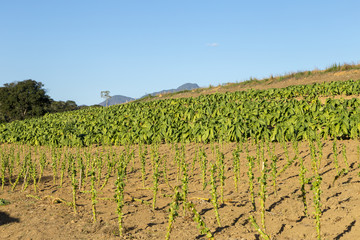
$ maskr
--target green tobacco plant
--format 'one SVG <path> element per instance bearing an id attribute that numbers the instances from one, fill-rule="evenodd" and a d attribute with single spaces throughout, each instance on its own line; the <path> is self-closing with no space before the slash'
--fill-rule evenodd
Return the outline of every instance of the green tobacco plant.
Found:
<path id="1" fill-rule="evenodd" d="M 321 239 L 321 217 L 322 213 L 321 208 L 321 181 L 322 181 L 321 177 L 319 173 L 318 165 L 319 159 L 317 159 L 314 153 L 315 151 L 313 144 L 311 144 L 311 141 L 309 141 L 310 145 L 310 150 L 313 154 L 312 160 L 312 164 L 313 172 L 315 180 L 312 183 L 312 189 L 314 194 L 313 203 L 314 201 L 315 213 L 314 211 L 315 222 L 317 235 L 317 239 Z"/>
<path id="2" fill-rule="evenodd" d="M 277 156 L 273 155 L 271 159 L 271 169 L 272 183 L 275 195 L 276 197 L 277 195 L 277 179 L 276 181 L 277 175 L 277 163 L 278 159 Z"/>
<path id="3" fill-rule="evenodd" d="M 56 184 L 57 170 L 58 166 L 58 162 L 61 157 L 60 158 L 60 153 L 58 149 L 53 148 L 51 153 L 52 163 L 51 162 L 53 173 L 53 181 L 54 185 Z"/>
<path id="4" fill-rule="evenodd" d="M 9 159 L 8 170 L 9 179 L 8 180 L 10 185 L 12 184 L 12 180 L 15 166 L 15 155 L 14 151 L 15 151 L 14 147 L 11 147 L 9 155 Z"/>
<path id="5" fill-rule="evenodd" d="M 216 176 L 215 178 L 216 170 L 217 170 L 216 165 L 210 164 L 211 178 L 211 182 L 210 180 L 211 186 L 211 197 L 212 195 L 211 201 L 213 205 L 215 213 L 215 215 L 217 222 L 219 226 L 220 227 L 221 227 L 220 218 L 218 210 L 218 198 L 217 193 Z"/>
<path id="6" fill-rule="evenodd" d="M 201 148 L 199 153 L 201 162 L 202 178 L 203 190 L 205 190 L 207 185 L 206 175 L 207 169 L 207 164 L 208 162 L 207 157 L 203 149 L 202 150 Z"/>
<path id="7" fill-rule="evenodd" d="M 224 202 L 224 192 L 225 178 L 226 180 L 225 173 L 224 155 L 224 154 L 218 150 L 217 151 L 217 168 L 219 169 L 219 173 L 218 177 L 220 182 L 220 201 L 222 205 Z"/>
<path id="8" fill-rule="evenodd" d="M 346 167 L 346 174 L 349 170 L 349 166 L 347 158 L 346 147 L 346 146 L 344 143 L 342 146 L 342 153 L 343 157 Z"/>
<path id="9" fill-rule="evenodd" d="M 253 207 L 253 210 L 256 211 L 255 199 L 254 194 L 254 172 L 253 174 L 254 161 L 255 161 L 253 157 L 249 156 L 247 156 L 248 164 L 248 170 L 247 174 L 248 176 L 249 184 L 250 200 Z"/>
<path id="10" fill-rule="evenodd" d="M 111 173 L 114 167 L 114 163 L 115 162 L 111 161 L 110 154 L 107 154 L 107 164 L 106 162 L 107 167 L 107 171 L 103 185 L 100 187 L 100 191 L 105 187 L 108 182 L 111 175 Z"/>
<path id="11" fill-rule="evenodd" d="M 333 151 L 334 159 L 334 163 L 336 170 L 336 175 L 339 175 L 339 167 L 338 158 L 337 143 L 336 138 L 334 138 L 333 143 Z"/>
<path id="12" fill-rule="evenodd" d="M 122 224 L 122 217 L 123 215 L 122 210 L 125 204 L 124 197 L 125 182 L 126 174 L 126 164 L 123 160 L 118 168 L 117 175 L 117 179 L 115 183 L 116 190 L 115 191 L 115 195 L 114 197 L 117 205 L 116 212 L 118 216 L 118 221 L 119 235 L 122 236 L 123 225 Z"/>
<path id="13" fill-rule="evenodd" d="M 271 239 L 270 236 L 265 233 L 258 225 L 255 219 L 251 214 L 249 218 L 250 220 L 250 221 L 254 227 L 259 233 L 262 238 L 266 240 L 270 240 Z"/>
<path id="14" fill-rule="evenodd" d="M 104 163 L 103 158 L 103 153 L 101 153 L 97 155 L 95 162 L 96 162 L 97 176 L 98 176 L 97 179 L 97 185 L 100 186 L 101 176 L 102 178 L 103 161 Z"/>
<path id="15" fill-rule="evenodd" d="M 61 162 L 60 173 L 60 181 L 59 186 L 62 187 L 63 183 L 64 173 L 65 175 L 66 166 L 67 160 L 66 162 L 67 157 L 65 155 L 65 159 Z"/>
<path id="16" fill-rule="evenodd" d="M 10 204 L 10 201 L 6 200 L 7 199 L 0 198 L 0 206 L 4 206 Z"/>
<path id="17" fill-rule="evenodd" d="M 314 195 L 314 199 L 315 213 L 314 211 L 316 228 L 317 235 L 317 239 L 321 239 L 321 217 L 322 213 L 321 208 L 321 191 L 320 187 L 322 178 L 318 175 L 315 176 L 315 182 L 314 180 L 312 184 Z"/>
<path id="18" fill-rule="evenodd" d="M 163 167 L 163 176 L 166 183 L 170 189 L 174 189 L 173 188 L 170 184 L 168 177 L 167 162 L 166 160 L 167 156 L 165 156 L 167 155 L 163 156 L 163 161 L 162 159 Z"/>
<path id="19" fill-rule="evenodd" d="M 316 153 L 316 148 L 312 141 L 309 141 L 310 154 L 311 156 L 312 169 L 315 174 L 317 174 L 318 168 L 318 160 L 317 156 L 318 157 Z"/>
<path id="20" fill-rule="evenodd" d="M 181 148 L 180 148 L 176 145 L 174 145 L 175 155 L 174 160 L 176 167 L 177 165 L 176 169 L 177 174 L 177 178 L 176 178 L 179 183 L 181 176 Z"/>
<path id="21" fill-rule="evenodd" d="M 158 154 L 159 154 L 156 149 L 153 153 L 152 159 L 153 167 L 153 203 L 152 207 L 154 211 L 156 207 L 156 201 L 157 193 L 159 189 L 158 188 L 160 175 L 159 172 L 160 158 Z"/>
<path id="22" fill-rule="evenodd" d="M 37 191 L 37 178 L 38 180 L 37 171 L 37 167 L 35 162 L 30 161 L 29 166 L 29 173 L 31 176 L 33 183 L 34 192 L 36 193 Z"/>
<path id="23" fill-rule="evenodd" d="M 278 176 L 291 166 L 293 163 L 298 157 L 298 143 L 297 141 L 293 141 L 293 147 L 295 151 L 295 155 L 294 158 L 290 159 L 288 150 L 287 146 L 285 142 L 282 143 L 285 154 L 286 160 L 287 158 L 287 163 L 285 165 L 277 174 Z"/>
<path id="24" fill-rule="evenodd" d="M 257 90 L 251 89 L 239 92 L 219 93 L 204 95 L 192 98 L 166 99 L 159 101 L 143 102 L 139 101 L 104 109 L 98 108 L 91 108 L 54 114 L 48 114 L 40 118 L 28 119 L 24 121 L 15 121 L 0 125 L 0 142 L 9 143 L 24 143 L 34 145 L 47 145 L 57 147 L 73 147 L 85 145 L 89 146 L 98 145 L 112 145 L 149 144 L 156 142 L 176 143 L 183 142 L 200 142 L 207 143 L 240 142 L 248 140 L 258 142 L 267 139 L 276 142 L 307 139 L 318 134 L 323 138 L 333 137 L 357 139 L 360 132 L 357 127 L 359 110 L 359 99 L 349 99 L 345 100 L 329 99 L 324 105 L 316 98 L 319 94 L 323 96 L 342 95 L 356 95 L 360 90 L 360 81 L 345 81 L 340 83 L 334 82 L 308 85 L 291 86 L 280 89 Z M 305 129 L 318 129 L 318 132 L 312 131 L 311 136 L 304 133 Z M 302 100 L 295 100 L 294 97 L 302 97 Z"/>
<path id="25" fill-rule="evenodd" d="M 238 144 L 237 147 L 233 152 L 233 165 L 234 179 L 234 183 L 236 192 L 238 192 L 238 187 L 240 180 L 240 148 Z"/>
<path id="26" fill-rule="evenodd" d="M 140 160 L 141 164 L 141 169 L 142 177 L 143 187 L 145 187 L 146 173 L 146 157 L 148 153 L 147 148 L 147 147 L 140 144 L 139 147 Z"/>
<path id="27" fill-rule="evenodd" d="M 25 156 L 25 168 L 23 172 L 24 173 L 23 176 L 23 180 L 22 191 L 25 191 L 27 188 L 29 183 L 30 171 L 32 163 L 31 156 L 31 152 L 29 153 Z"/>
<path id="28" fill-rule="evenodd" d="M 322 159 L 323 157 L 323 144 L 321 140 L 321 137 L 318 133 L 316 136 L 316 141 L 318 149 L 318 168 L 320 168 Z"/>
<path id="29" fill-rule="evenodd" d="M 17 177 L 15 181 L 12 186 L 12 190 L 13 192 L 18 183 L 21 178 L 25 179 L 24 180 L 24 184 L 23 187 L 26 183 L 26 179 L 27 179 L 26 175 L 28 174 L 28 168 L 29 156 L 27 155 L 24 160 L 22 164 L 22 166 L 20 172 L 19 172 Z"/>
<path id="30" fill-rule="evenodd" d="M 83 157 L 81 156 L 79 152 L 77 154 L 77 160 L 79 171 L 79 178 L 78 182 L 79 187 L 79 191 L 81 191 L 84 181 L 85 178 L 86 166 L 85 166 Z"/>
<path id="31" fill-rule="evenodd" d="M 91 179 L 91 191 L 90 189 L 91 197 L 92 207 L 93 219 L 94 224 L 97 221 L 96 214 L 97 195 L 97 192 L 95 186 L 96 182 L 95 169 L 94 163 L 91 173 L 90 171 Z"/>
<path id="32" fill-rule="evenodd" d="M 47 164 L 47 157 L 45 153 L 44 152 L 41 154 L 40 161 L 40 170 L 38 182 L 39 184 L 43 176 L 44 170 L 46 168 Z"/>
<path id="33" fill-rule="evenodd" d="M 193 203 L 189 202 L 187 202 L 187 207 L 193 215 L 193 220 L 197 223 L 197 227 L 199 228 L 201 234 L 205 234 L 207 238 L 212 240 L 214 239 L 213 235 L 209 229 L 206 225 L 198 211 L 196 209 Z"/>
<path id="34" fill-rule="evenodd" d="M 171 229 L 172 231 L 172 226 L 175 221 L 175 220 L 178 215 L 179 203 L 182 199 L 179 192 L 177 188 L 175 188 L 175 192 L 174 194 L 172 203 L 170 204 L 168 225 L 167 230 L 166 236 L 166 240 L 170 239 Z"/>
<path id="35" fill-rule="evenodd" d="M 78 186 L 78 182 L 76 178 L 77 171 L 76 168 L 76 163 L 72 157 L 71 155 L 70 157 L 70 161 L 69 165 L 71 162 L 71 179 L 72 191 L 73 201 L 72 201 L 74 213 L 77 214 L 77 207 L 76 203 L 77 191 L 76 191 Z"/>
<path id="36" fill-rule="evenodd" d="M 306 178 L 305 179 L 305 175 L 307 171 L 304 165 L 304 161 L 303 158 L 300 158 L 300 171 L 299 175 L 300 179 L 300 184 L 301 196 L 304 208 L 304 215 L 307 216 L 308 214 L 307 208 L 306 191 L 305 187 L 308 182 Z"/>
<path id="37" fill-rule="evenodd" d="M 267 177 L 268 171 L 267 164 L 267 160 L 265 157 L 262 163 L 261 173 L 261 177 L 259 179 L 260 186 L 259 195 L 260 208 L 261 220 L 262 227 L 265 232 L 266 232 L 265 217 L 265 210 L 266 210 L 265 206 L 267 195 Z"/>
<path id="38" fill-rule="evenodd" d="M 2 185 L 1 189 L 3 190 L 4 189 L 5 181 L 6 169 L 8 168 L 9 164 L 9 155 L 5 155 L 3 152 L 1 155 L 1 175 Z"/>
<path id="39" fill-rule="evenodd" d="M 185 214 L 186 207 L 185 202 L 187 202 L 188 194 L 188 189 L 189 179 L 187 171 L 187 165 L 185 161 L 185 159 L 183 159 L 182 164 L 182 171 L 183 175 L 182 180 L 182 198 L 184 202 L 183 208 L 184 210 L 184 216 Z"/>
<path id="40" fill-rule="evenodd" d="M 198 160 L 198 146 L 195 150 L 193 159 L 191 169 L 191 175 L 193 175 L 195 167 L 195 164 Z"/>

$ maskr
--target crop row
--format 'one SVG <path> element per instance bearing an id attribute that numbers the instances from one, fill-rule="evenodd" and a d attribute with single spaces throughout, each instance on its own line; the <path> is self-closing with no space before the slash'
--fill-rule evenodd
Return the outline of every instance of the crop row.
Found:
<path id="1" fill-rule="evenodd" d="M 312 138 L 315 134 L 319 134 L 323 137 L 357 138 L 360 133 L 360 111 L 358 107 L 360 103 L 359 99 L 341 100 L 328 99 L 325 105 L 315 98 L 308 98 L 304 100 L 287 99 L 283 100 L 269 99 L 284 96 L 289 92 L 292 97 L 314 91 L 330 94 L 357 94 L 360 81 L 345 81 L 302 86 L 295 86 L 283 89 L 272 89 L 264 91 L 250 91 L 232 93 L 208 95 L 194 98 L 155 101 L 143 103 L 133 103 L 105 108 L 94 108 L 65 113 L 49 114 L 41 118 L 13 122 L 9 124 L 0 125 L 0 142 L 15 143 L 29 143 L 35 145 L 74 146 L 88 146 L 93 144 L 108 145 L 122 145 L 136 143 L 171 142 L 237 142 L 252 138 L 256 140 L 269 139 L 273 141 L 290 140 L 298 140 Z M 259 93 L 253 96 L 254 92 Z"/>
<path id="2" fill-rule="evenodd" d="M 77 205 L 78 195 L 87 195 L 86 199 L 91 203 L 92 219 L 96 223 L 98 214 L 97 208 L 103 198 L 102 193 L 104 188 L 109 187 L 113 191 L 113 197 L 107 199 L 115 202 L 114 211 L 118 213 L 119 234 L 123 235 L 123 208 L 130 202 L 124 198 L 125 191 L 132 189 L 126 185 L 134 183 L 134 178 L 141 178 L 143 189 L 150 190 L 145 199 L 150 197 L 151 201 L 132 197 L 130 201 L 148 205 L 154 211 L 158 211 L 157 202 L 159 198 L 169 198 L 168 205 L 169 212 L 166 239 L 169 239 L 175 220 L 178 216 L 190 214 L 198 226 L 201 234 L 206 234 L 209 239 L 213 237 L 214 231 L 209 228 L 198 208 L 189 197 L 190 192 L 204 195 L 208 195 L 208 201 L 212 203 L 212 208 L 218 227 L 223 226 L 218 207 L 228 201 L 225 196 L 229 194 L 229 189 L 238 194 L 240 189 L 246 190 L 249 206 L 250 222 L 256 231 L 265 239 L 270 239 L 270 234 L 266 231 L 267 199 L 270 194 L 276 196 L 280 189 L 277 183 L 287 170 L 291 168 L 298 172 L 300 196 L 303 206 L 302 216 L 316 219 L 314 227 L 319 240 L 321 236 L 321 217 L 322 213 L 321 194 L 322 175 L 319 168 L 324 166 L 323 142 L 318 137 L 315 142 L 311 141 L 299 143 L 308 147 L 310 155 L 310 164 L 304 165 L 304 158 L 300 154 L 298 141 L 291 144 L 281 143 L 285 163 L 280 161 L 279 156 L 275 152 L 273 143 L 268 141 L 256 143 L 250 146 L 249 143 L 237 145 L 232 151 L 232 159 L 225 159 L 221 144 L 212 145 L 212 153 L 206 152 L 202 146 L 196 148 L 194 155 L 190 159 L 186 156 L 185 145 L 172 145 L 168 151 L 173 153 L 171 158 L 160 153 L 158 144 L 133 146 L 127 146 L 119 153 L 111 149 L 105 150 L 57 148 L 31 148 L 27 146 L 2 145 L 0 149 L 0 172 L 2 189 L 6 186 L 13 191 L 25 191 L 30 187 L 32 195 L 27 195 L 40 200 L 45 196 L 39 196 L 43 177 L 51 178 L 52 185 L 63 189 L 67 184 L 71 198 L 60 199 L 55 196 L 46 196 L 64 203 L 73 208 L 74 213 L 78 212 Z M 346 145 L 339 145 L 335 139 L 332 148 L 332 165 L 336 171 L 333 177 L 333 183 L 351 170 L 355 170 L 353 166 L 349 164 L 346 151 Z M 249 154 L 249 147 L 255 147 L 256 153 Z M 232 184 L 224 194 L 225 184 Z M 316 211 L 312 215 L 308 210 L 309 206 Z M 201 182 L 201 189 L 197 188 L 195 182 Z M 160 190 L 167 190 L 168 194 L 161 195 Z M 342 154 L 342 162 L 339 161 L 339 149 Z M 313 186 L 310 191 L 309 184 Z"/>

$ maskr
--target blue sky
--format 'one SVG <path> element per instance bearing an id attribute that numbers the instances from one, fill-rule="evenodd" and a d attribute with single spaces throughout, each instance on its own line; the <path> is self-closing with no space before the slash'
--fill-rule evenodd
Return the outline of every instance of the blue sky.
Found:
<path id="1" fill-rule="evenodd" d="M 101 102 L 100 91 L 109 90 L 111 95 L 123 95 L 137 98 L 147 93 L 164 89 L 175 88 L 187 82 L 196 83 L 202 86 L 216 85 L 229 82 L 239 82 L 254 77 L 261 78 L 290 72 L 325 68 L 334 63 L 358 63 L 360 59 L 360 32 L 359 1 L 254 1 L 226 0 L 222 1 L 202 0 L 163 1 L 153 0 L 96 0 L 53 0 L 13 0 L 0 2 L 0 84 L 31 79 L 42 82 L 52 98 L 56 100 L 74 100 L 78 104 L 92 105 Z"/>

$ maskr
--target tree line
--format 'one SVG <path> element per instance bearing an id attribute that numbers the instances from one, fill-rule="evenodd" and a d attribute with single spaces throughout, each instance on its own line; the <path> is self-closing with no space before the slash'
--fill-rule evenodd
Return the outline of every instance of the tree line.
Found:
<path id="1" fill-rule="evenodd" d="M 9 83 L 4 84 L 0 89 L 0 123 L 9 122 L 16 120 L 22 120 L 34 117 L 40 117 L 47 113 L 52 113 L 76 110 L 80 108 L 74 101 L 55 101 L 49 96 L 47 94 L 43 84 L 31 79 Z"/>

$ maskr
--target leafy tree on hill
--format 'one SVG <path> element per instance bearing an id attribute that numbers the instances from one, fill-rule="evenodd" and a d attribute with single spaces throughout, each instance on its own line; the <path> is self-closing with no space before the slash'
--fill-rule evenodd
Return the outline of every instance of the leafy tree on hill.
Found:
<path id="1" fill-rule="evenodd" d="M 22 81 L 4 84 L 4 87 L 0 87 L 0 111 L 2 120 L 7 122 L 15 120 L 21 120 L 32 117 L 41 116 L 45 114 L 51 103 L 51 99 L 46 93 L 41 82 L 37 82 L 30 79 Z"/>
<path id="2" fill-rule="evenodd" d="M 65 102 L 63 101 L 51 101 L 51 107 L 50 105 L 51 112 L 60 112 L 71 111 L 79 109 L 79 106 L 73 101 L 69 100 Z"/>
<path id="3" fill-rule="evenodd" d="M 4 86 L 0 88 L 0 123 L 4 122 L 8 122 L 16 120 L 21 120 L 33 117 L 38 117 L 44 115 L 45 113 L 52 112 L 50 113 L 69 111 L 80 109 L 74 101 L 55 101 L 47 95 L 42 83 L 30 79 L 22 81 L 4 84 Z"/>

